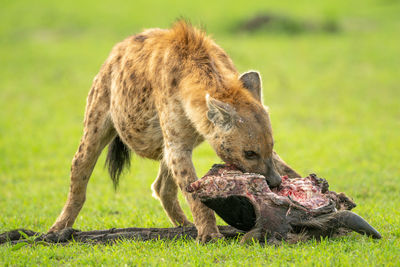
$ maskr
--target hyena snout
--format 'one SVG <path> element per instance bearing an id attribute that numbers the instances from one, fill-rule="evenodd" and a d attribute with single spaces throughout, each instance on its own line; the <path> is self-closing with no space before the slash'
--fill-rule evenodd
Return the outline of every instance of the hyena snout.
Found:
<path id="1" fill-rule="evenodd" d="M 266 178 L 268 184 L 270 188 L 277 187 L 281 184 L 282 180 L 281 176 L 276 169 L 272 161 L 268 161 L 270 162 L 267 162 L 267 172 L 264 174 L 263 174 Z"/>

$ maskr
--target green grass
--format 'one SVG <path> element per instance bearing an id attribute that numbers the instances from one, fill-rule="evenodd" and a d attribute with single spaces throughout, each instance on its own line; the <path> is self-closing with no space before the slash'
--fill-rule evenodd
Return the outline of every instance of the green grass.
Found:
<path id="1" fill-rule="evenodd" d="M 231 56 L 240 71 L 256 69 L 261 72 L 264 82 L 264 101 L 270 108 L 277 150 L 286 161 L 303 174 L 314 172 L 328 179 L 333 190 L 346 192 L 359 205 L 355 210 L 381 232 L 383 239 L 376 241 L 354 233 L 342 238 L 279 246 L 241 245 L 235 240 L 200 246 L 191 240 L 143 242 L 120 242 L 114 246 L 72 244 L 65 246 L 27 246 L 15 251 L 8 245 L 0 245 L 0 265 L 184 265 L 356 265 L 400 265 L 400 167 L 400 89 L 399 85 L 400 53 L 400 1 L 377 1 L 274 1 L 269 4 L 237 1 L 206 1 L 197 2 L 178 0 L 173 3 L 138 1 L 127 5 L 127 1 L 20 1 L 2 0 L 0 13 L 0 232 L 22 227 L 46 232 L 60 212 L 66 198 L 69 184 L 69 166 L 80 139 L 86 96 L 92 80 L 114 44 L 129 35 L 149 27 L 168 27 L 175 18 L 183 15 L 197 25 L 202 25 Z M 103 229 L 115 227 L 166 227 L 170 224 L 159 203 L 151 197 L 150 186 L 157 173 L 158 163 L 134 157 L 131 169 L 121 180 L 120 188 L 116 194 L 104 169 L 104 155 L 102 155 L 89 183 L 87 201 L 74 226 L 82 230 Z M 238 22 L 263 10 L 315 21 L 335 20 L 341 30 L 333 34 L 319 32 L 290 35 L 276 30 L 272 33 L 240 34 L 230 31 Z M 195 151 L 194 160 L 199 177 L 219 160 L 205 143 Z"/>

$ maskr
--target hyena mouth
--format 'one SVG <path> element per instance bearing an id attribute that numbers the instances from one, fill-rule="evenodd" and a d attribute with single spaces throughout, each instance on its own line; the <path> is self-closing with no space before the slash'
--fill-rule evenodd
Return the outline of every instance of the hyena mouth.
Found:
<path id="1" fill-rule="evenodd" d="M 226 222 L 232 226 L 256 235 L 255 237 L 261 241 L 276 240 L 297 241 L 301 235 L 302 240 L 309 238 L 341 235 L 350 231 L 354 231 L 377 238 L 381 238 L 380 234 L 362 218 L 354 213 L 349 211 L 357 205 L 343 193 L 338 193 L 328 190 L 329 186 L 327 181 L 312 174 L 307 177 L 290 179 L 286 176 L 282 177 L 282 183 L 278 188 L 270 189 L 263 175 L 242 172 L 232 165 L 214 165 L 210 171 L 201 179 L 189 185 L 187 191 L 192 192 L 194 197 L 199 199 L 207 206 L 212 209 Z"/>

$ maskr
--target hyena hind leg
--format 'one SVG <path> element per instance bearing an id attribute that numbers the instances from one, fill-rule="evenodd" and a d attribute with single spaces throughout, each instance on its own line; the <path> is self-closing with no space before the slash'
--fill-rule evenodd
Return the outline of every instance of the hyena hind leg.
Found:
<path id="1" fill-rule="evenodd" d="M 84 136 L 82 138 L 77 152 L 76 152 L 72 162 L 70 178 L 70 187 L 67 200 L 61 213 L 49 231 L 50 232 L 58 231 L 72 226 L 82 207 L 86 198 L 86 190 L 88 182 L 96 162 L 104 147 L 116 136 L 116 132 L 109 114 L 107 103 L 96 102 L 98 103 L 88 102 L 85 118 Z"/>
<path id="2" fill-rule="evenodd" d="M 178 189 L 176 184 L 165 163 L 161 159 L 160 166 L 158 175 L 152 186 L 153 196 L 159 199 L 164 209 L 172 223 L 176 226 L 192 226 L 193 224 L 188 220 L 181 207 L 177 197 Z"/>

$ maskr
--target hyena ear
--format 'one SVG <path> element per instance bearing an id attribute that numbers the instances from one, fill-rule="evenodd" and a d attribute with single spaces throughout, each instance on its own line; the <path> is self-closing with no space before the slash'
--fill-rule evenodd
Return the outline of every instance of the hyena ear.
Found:
<path id="1" fill-rule="evenodd" d="M 228 130 L 232 128 L 234 124 L 234 121 L 236 116 L 236 112 L 234 108 L 229 104 L 218 100 L 213 98 L 208 94 L 207 93 L 206 98 L 207 108 L 208 106 L 207 116 L 208 120 L 212 122 L 213 124 L 222 128 L 225 130 Z"/>
<path id="2" fill-rule="evenodd" d="M 245 88 L 261 103 L 262 103 L 262 84 L 260 74 L 256 71 L 250 71 L 245 73 L 240 76 L 240 80 Z"/>

